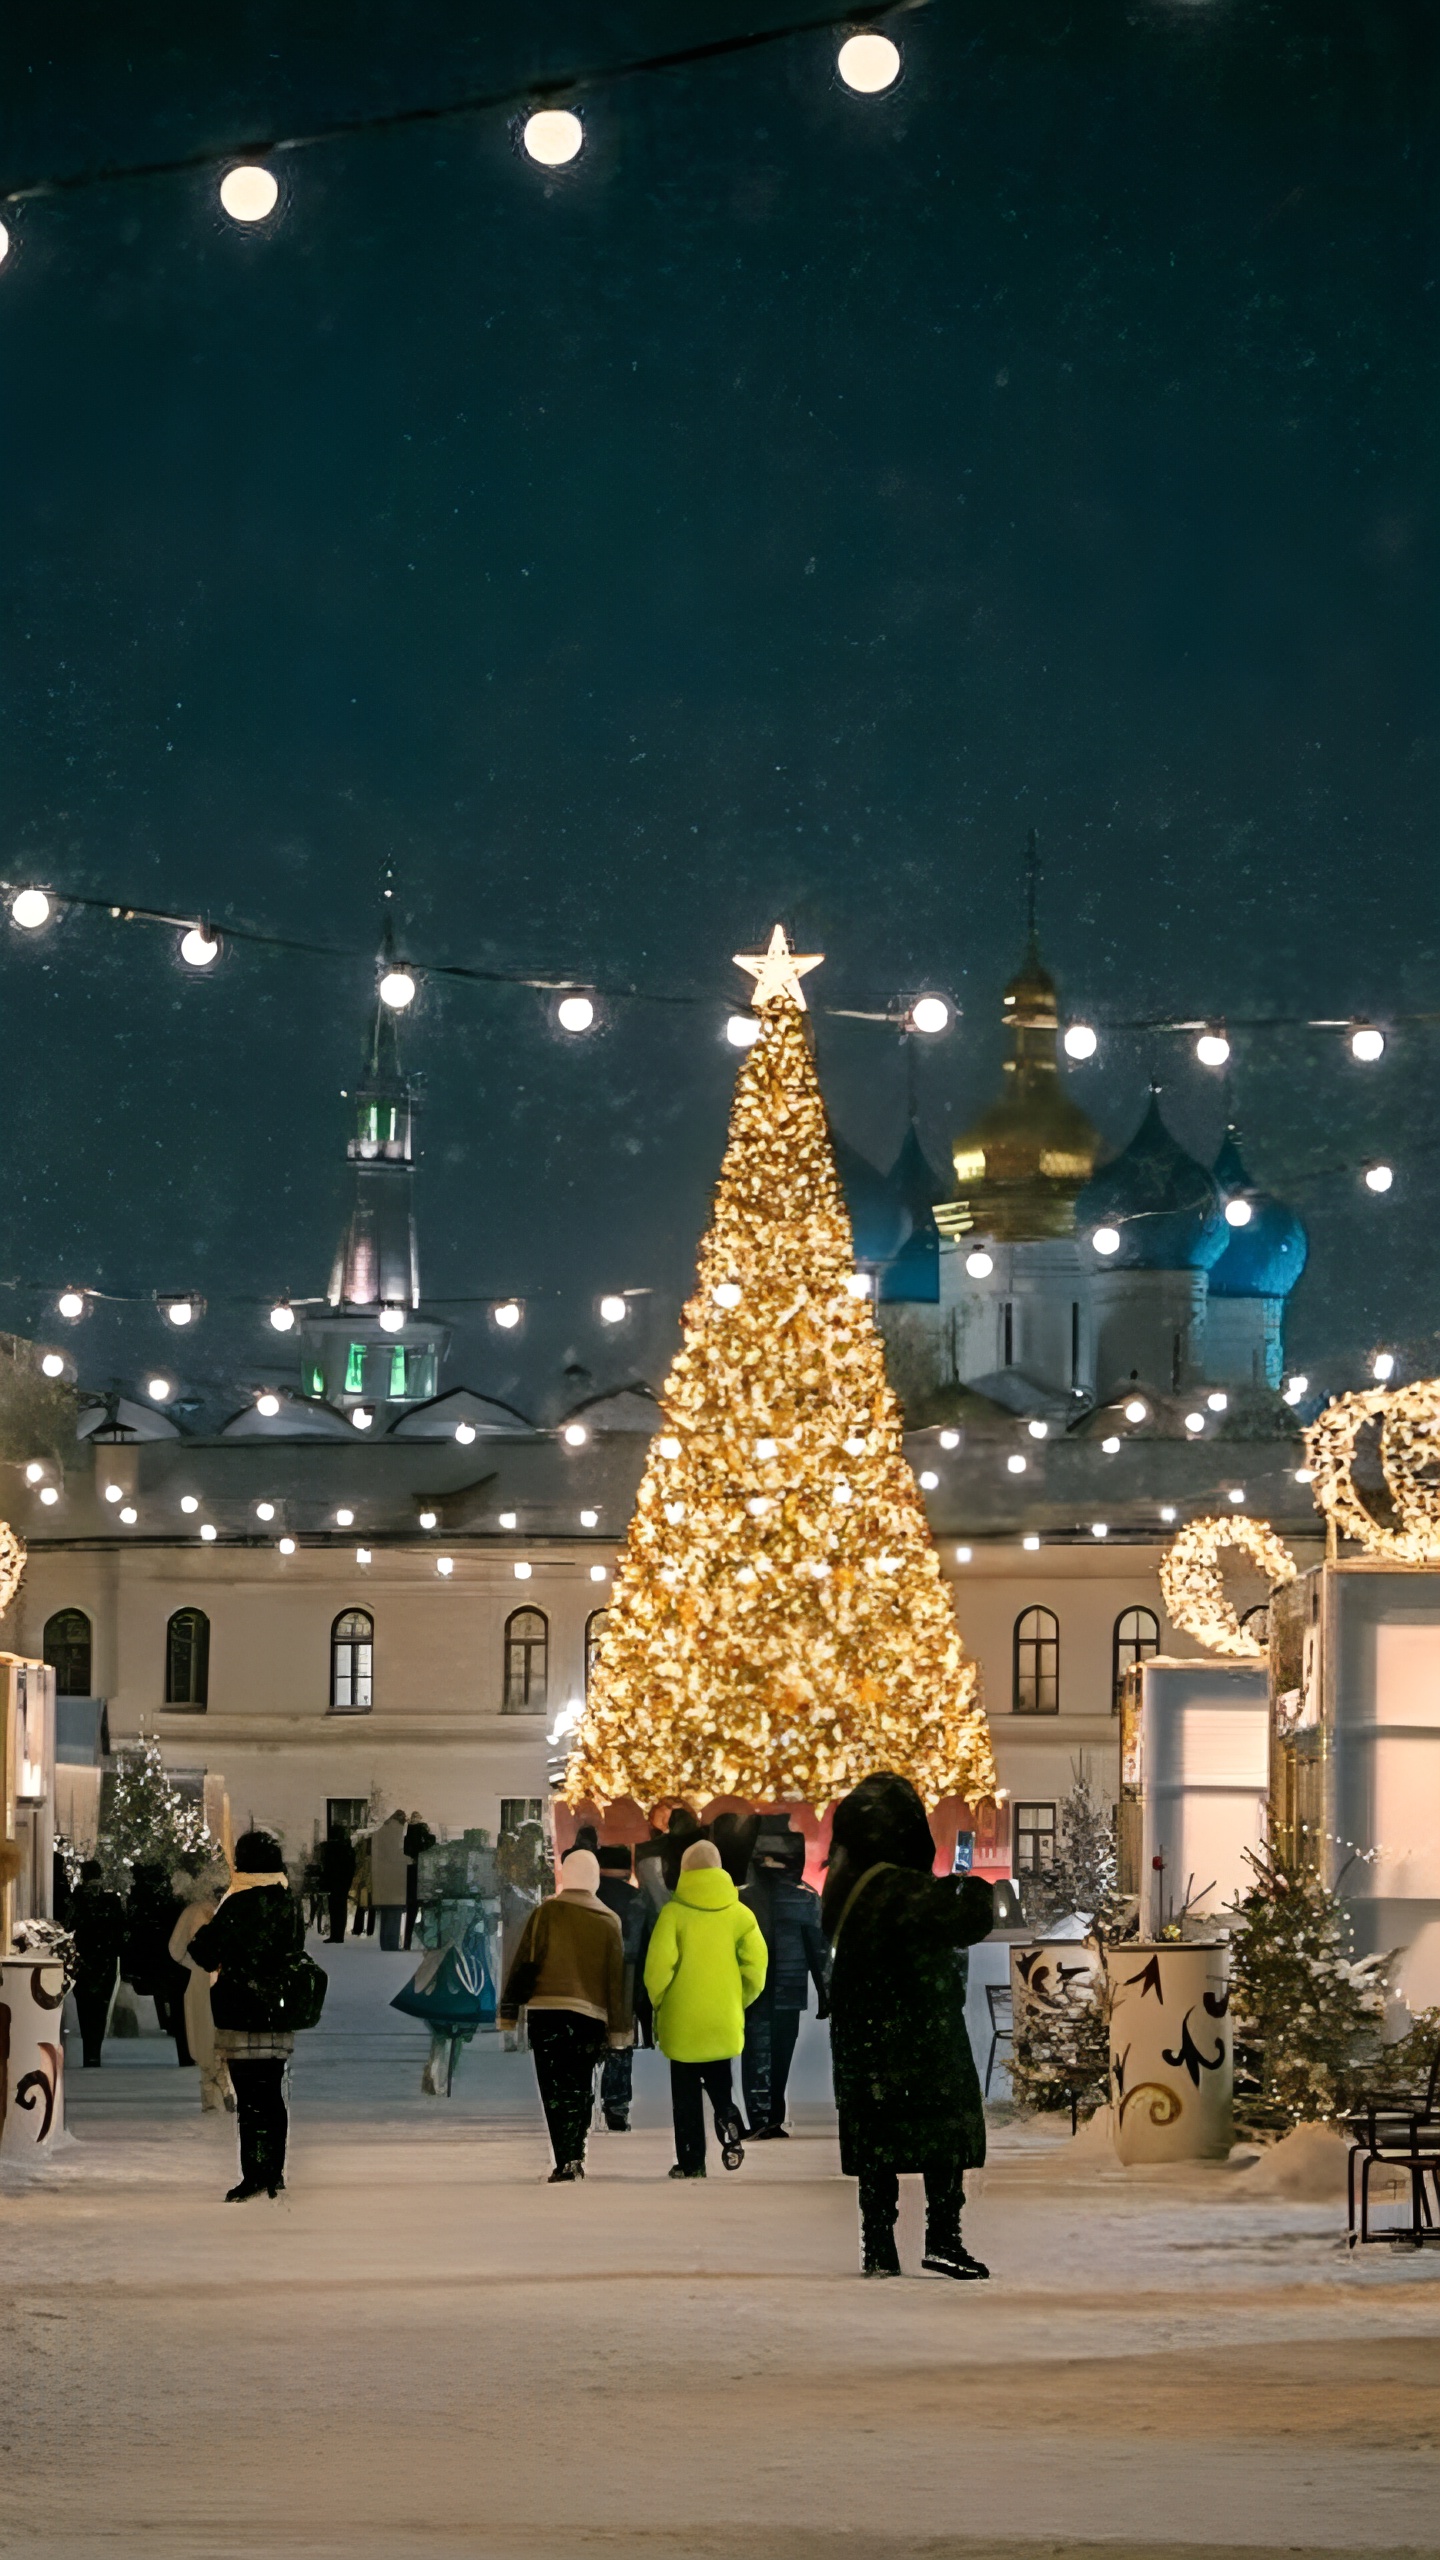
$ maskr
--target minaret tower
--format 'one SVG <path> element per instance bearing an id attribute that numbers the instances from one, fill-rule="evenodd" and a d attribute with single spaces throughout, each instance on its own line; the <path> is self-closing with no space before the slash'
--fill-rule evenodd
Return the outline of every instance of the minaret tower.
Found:
<path id="1" fill-rule="evenodd" d="M 396 1013 L 378 996 L 360 1084 L 351 1097 L 354 1117 L 347 1152 L 353 1185 L 350 1212 L 339 1242 L 325 1300 L 329 1311 L 306 1317 L 300 1330 L 304 1392 L 353 1415 L 369 1413 L 382 1425 L 387 1411 L 433 1398 L 448 1338 L 447 1328 L 421 1317 L 419 1267 L 413 1200 L 415 1094 L 402 1068 Z M 388 912 L 379 969 L 382 977 L 396 968 Z"/>

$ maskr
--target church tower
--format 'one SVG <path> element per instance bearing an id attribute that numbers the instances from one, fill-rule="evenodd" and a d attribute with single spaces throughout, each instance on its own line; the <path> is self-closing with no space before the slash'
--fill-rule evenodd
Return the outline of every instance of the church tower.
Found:
<path id="1" fill-rule="evenodd" d="M 304 1392 L 358 1418 L 362 1414 L 384 1421 L 386 1410 L 426 1401 L 435 1395 L 449 1331 L 420 1315 L 420 1279 L 413 1199 L 415 1094 L 402 1068 L 396 1015 L 378 996 L 359 1088 L 352 1095 L 353 1120 L 347 1150 L 352 1186 L 350 1213 L 340 1238 L 322 1312 L 306 1315 L 300 1332 Z M 388 924 L 381 969 L 393 966 Z"/>

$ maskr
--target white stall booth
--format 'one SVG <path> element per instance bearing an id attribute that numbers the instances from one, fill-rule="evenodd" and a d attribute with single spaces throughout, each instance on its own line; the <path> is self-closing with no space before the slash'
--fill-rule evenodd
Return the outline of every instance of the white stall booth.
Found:
<path id="1" fill-rule="evenodd" d="M 1236 1903 L 1254 1879 L 1246 1854 L 1264 1848 L 1269 1780 L 1269 1687 L 1266 1661 L 1156 1657 L 1127 1671 L 1122 1698 L 1121 1827 L 1123 1889 L 1140 1897 L 1140 1935 L 1152 1939 L 1184 1910 L 1188 1919 L 1217 1917 Z"/>

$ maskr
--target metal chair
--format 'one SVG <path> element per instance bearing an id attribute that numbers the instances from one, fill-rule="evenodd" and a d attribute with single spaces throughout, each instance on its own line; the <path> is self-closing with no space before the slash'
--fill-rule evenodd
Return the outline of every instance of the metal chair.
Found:
<path id="1" fill-rule="evenodd" d="M 1013 2046 L 1013 1998 L 1011 1985 L 990 1983 L 985 1986 L 991 2030 L 991 2036 L 984 2082 L 984 2095 L 989 2096 L 994 2062 L 999 2043 L 1004 2040 Z"/>
<path id="2" fill-rule="evenodd" d="M 1377 2095 L 1365 2108 L 1351 2112 L 1346 2119 L 1352 2137 L 1347 2167 L 1349 2248 L 1374 2242 L 1407 2243 L 1418 2249 L 1430 2238 L 1440 2236 L 1426 2181 L 1433 2182 L 1437 2209 L 1440 2205 L 1440 2049 L 1437 2045 L 1424 2097 L 1393 2093 Z M 1377 2231 L 1370 2229 L 1370 2180 L 1376 2166 L 1408 2175 L 1410 2186 L 1410 2224 Z M 1356 2161 L 1360 2164 L 1358 2231 L 1356 2221 Z"/>

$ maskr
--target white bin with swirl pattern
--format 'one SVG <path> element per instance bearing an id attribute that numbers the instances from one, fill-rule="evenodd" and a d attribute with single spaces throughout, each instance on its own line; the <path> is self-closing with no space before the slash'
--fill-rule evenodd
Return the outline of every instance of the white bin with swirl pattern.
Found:
<path id="1" fill-rule="evenodd" d="M 53 1957 L 10 1955 L 0 1961 L 0 2155 L 30 2154 L 55 2138 L 64 2128 L 62 2021 L 65 1972 Z"/>
<path id="2" fill-rule="evenodd" d="M 1112 2110 L 1116 2154 L 1126 2164 L 1226 2157 L 1233 2140 L 1233 2044 L 1229 1994 L 1230 1946 L 1216 1942 L 1128 1941 L 1106 1948 Z"/>

